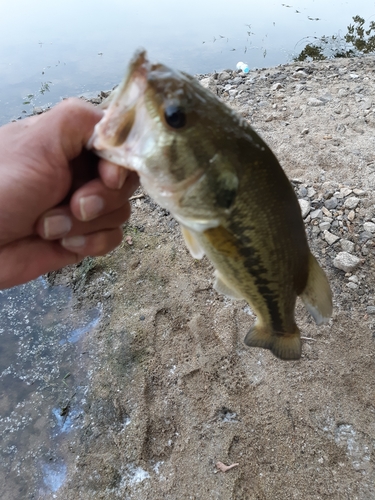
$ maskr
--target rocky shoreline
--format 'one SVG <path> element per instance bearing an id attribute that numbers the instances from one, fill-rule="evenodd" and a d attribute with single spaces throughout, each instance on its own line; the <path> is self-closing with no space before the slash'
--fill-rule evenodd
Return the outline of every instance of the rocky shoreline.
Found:
<path id="1" fill-rule="evenodd" d="M 300 203 L 311 248 L 328 275 L 334 298 L 334 315 L 329 325 L 317 328 L 299 303 L 295 312 L 304 340 L 302 361 L 282 363 L 266 351 L 246 348 L 242 341 L 254 317 L 245 302 L 232 302 L 212 290 L 212 267 L 206 260 L 194 261 L 187 252 L 175 220 L 142 192 L 132 200 L 132 217 L 124 229 L 125 240 L 119 249 L 89 265 L 82 280 L 83 264 L 49 277 L 53 283 L 68 283 L 76 289 L 77 307 L 100 303 L 103 310 L 102 326 L 86 340 L 91 366 L 91 390 L 87 398 L 80 437 L 71 446 L 69 481 L 55 494 L 58 499 L 197 499 L 268 500 L 375 499 L 375 340 L 375 80 L 375 56 L 289 65 L 251 70 L 247 75 L 229 70 L 198 77 L 202 84 L 247 119 L 273 150 L 291 180 Z M 239 465 L 223 474 L 214 466 L 218 462 Z M 99 103 L 108 95 L 104 92 L 90 102 Z"/>

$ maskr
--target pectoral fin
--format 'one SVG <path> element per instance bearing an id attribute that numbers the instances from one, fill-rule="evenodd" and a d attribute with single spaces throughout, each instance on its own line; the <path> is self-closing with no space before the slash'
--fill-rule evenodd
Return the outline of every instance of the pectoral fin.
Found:
<path id="1" fill-rule="evenodd" d="M 218 292 L 232 299 L 237 300 L 245 298 L 240 294 L 240 293 L 233 289 L 224 282 L 219 272 L 215 270 L 215 276 L 214 289 Z"/>
<path id="2" fill-rule="evenodd" d="M 332 314 L 332 296 L 329 284 L 326 276 L 323 270 L 322 270 L 314 256 L 310 252 L 309 263 L 309 272 L 307 284 L 301 296 L 302 299 L 306 308 L 313 317 L 317 325 L 327 323 Z"/>
<path id="3" fill-rule="evenodd" d="M 189 251 L 193 258 L 198 259 L 202 259 L 205 254 L 204 250 L 201 247 L 194 234 L 187 228 L 185 226 L 181 225 L 181 229 L 184 239 L 186 245 Z"/>

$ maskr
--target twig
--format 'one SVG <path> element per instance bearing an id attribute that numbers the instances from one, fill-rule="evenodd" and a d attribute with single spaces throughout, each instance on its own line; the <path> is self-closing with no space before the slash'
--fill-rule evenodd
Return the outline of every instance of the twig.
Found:
<path id="1" fill-rule="evenodd" d="M 138 195 L 135 195 L 129 198 L 130 202 L 132 200 L 144 198 L 145 196 L 146 195 L 142 193 Z"/>
<path id="2" fill-rule="evenodd" d="M 231 465 L 228 466 L 223 463 L 219 461 L 219 462 L 216 463 L 216 466 L 220 471 L 225 472 L 235 467 L 239 466 L 239 463 L 235 463 Z"/>
<path id="3" fill-rule="evenodd" d="M 329 342 L 321 339 L 317 339 L 306 337 L 301 337 L 303 336 L 299 337 L 303 340 L 318 341 L 324 343 L 329 344 Z"/>

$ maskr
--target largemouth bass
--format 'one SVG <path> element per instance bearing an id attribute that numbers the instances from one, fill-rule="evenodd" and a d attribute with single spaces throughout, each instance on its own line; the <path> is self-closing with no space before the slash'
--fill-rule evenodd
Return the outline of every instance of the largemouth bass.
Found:
<path id="1" fill-rule="evenodd" d="M 244 119 L 236 114 L 191 76 L 159 64 L 150 64 L 144 51 L 139 51 L 133 58 L 125 78 L 106 102 L 104 116 L 96 126 L 89 145 L 99 156 L 137 172 L 144 189 L 154 200 L 171 213 L 180 224 L 186 244 L 193 257 L 199 259 L 206 255 L 215 266 L 215 289 L 229 297 L 245 299 L 257 315 L 256 322 L 245 337 L 245 345 L 270 349 L 275 356 L 285 360 L 299 359 L 301 355 L 300 332 L 295 322 L 294 313 L 297 295 L 301 298 L 318 325 L 326 322 L 332 314 L 332 298 L 327 278 L 309 249 L 299 204 L 292 187 L 276 158 L 269 148 Z"/>

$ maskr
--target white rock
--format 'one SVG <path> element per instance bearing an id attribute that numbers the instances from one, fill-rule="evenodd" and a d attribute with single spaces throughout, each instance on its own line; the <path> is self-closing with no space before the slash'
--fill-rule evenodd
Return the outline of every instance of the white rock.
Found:
<path id="1" fill-rule="evenodd" d="M 340 252 L 335 258 L 333 261 L 333 265 L 337 268 L 342 270 L 346 272 L 351 272 L 358 267 L 361 262 L 361 259 L 347 252 Z"/>
<path id="2" fill-rule="evenodd" d="M 353 189 L 353 193 L 358 196 L 365 195 L 366 193 L 366 191 L 359 189 Z"/>
<path id="3" fill-rule="evenodd" d="M 328 231 L 326 230 L 324 230 L 324 237 L 328 244 L 331 245 L 338 241 L 340 239 L 338 236 L 334 235 Z"/>
<path id="4" fill-rule="evenodd" d="M 342 250 L 345 252 L 346 252 L 350 253 L 354 251 L 354 247 L 355 247 L 354 243 L 348 240 L 342 239 L 340 242 Z"/>
<path id="5" fill-rule="evenodd" d="M 354 210 L 351 210 L 348 215 L 348 219 L 351 221 L 353 221 L 355 217 L 355 213 Z"/>
<path id="6" fill-rule="evenodd" d="M 272 91 L 276 91 L 277 90 L 282 89 L 282 85 L 279 83 L 275 83 L 271 88 Z"/>
<path id="7" fill-rule="evenodd" d="M 357 289 L 358 287 L 358 285 L 356 283 L 350 282 L 346 284 L 347 287 L 353 290 Z"/>
<path id="8" fill-rule="evenodd" d="M 349 195 L 353 192 L 352 189 L 348 188 L 341 188 L 340 191 L 341 196 L 344 197 L 345 197 Z"/>
<path id="9" fill-rule="evenodd" d="M 338 90 L 338 96 L 341 97 L 345 97 L 349 95 L 349 91 L 346 89 L 342 88 Z"/>
<path id="10" fill-rule="evenodd" d="M 375 224 L 372 222 L 365 222 L 363 225 L 364 230 L 369 232 L 371 233 L 375 233 Z"/>
<path id="11" fill-rule="evenodd" d="M 322 232 L 323 231 L 328 231 L 328 230 L 330 227 L 330 223 L 326 221 L 324 221 L 319 224 L 319 227 Z"/>
<path id="12" fill-rule="evenodd" d="M 304 218 L 308 215 L 311 209 L 310 202 L 306 200 L 302 199 L 299 199 L 300 209 L 301 207 L 302 217 Z"/>
<path id="13" fill-rule="evenodd" d="M 323 206 L 322 209 L 322 210 L 325 215 L 325 216 L 330 217 L 331 217 L 332 214 L 331 213 L 327 208 Z"/>
<path id="14" fill-rule="evenodd" d="M 317 209 L 313 211 L 310 214 L 312 219 L 320 218 L 320 220 L 323 216 L 323 213 L 321 209 Z"/>
<path id="15" fill-rule="evenodd" d="M 210 84 L 214 83 L 213 82 L 213 78 L 209 77 L 205 77 L 207 78 L 203 78 L 199 83 L 205 88 L 209 88 Z"/>
<path id="16" fill-rule="evenodd" d="M 307 102 L 308 105 L 311 106 L 315 107 L 322 106 L 325 104 L 322 100 L 312 97 L 308 99 Z"/>
<path id="17" fill-rule="evenodd" d="M 344 203 L 345 208 L 347 208 L 350 210 L 354 209 L 358 206 L 359 200 L 360 202 L 359 198 L 355 197 L 349 197 L 351 198 L 347 198 Z"/>

